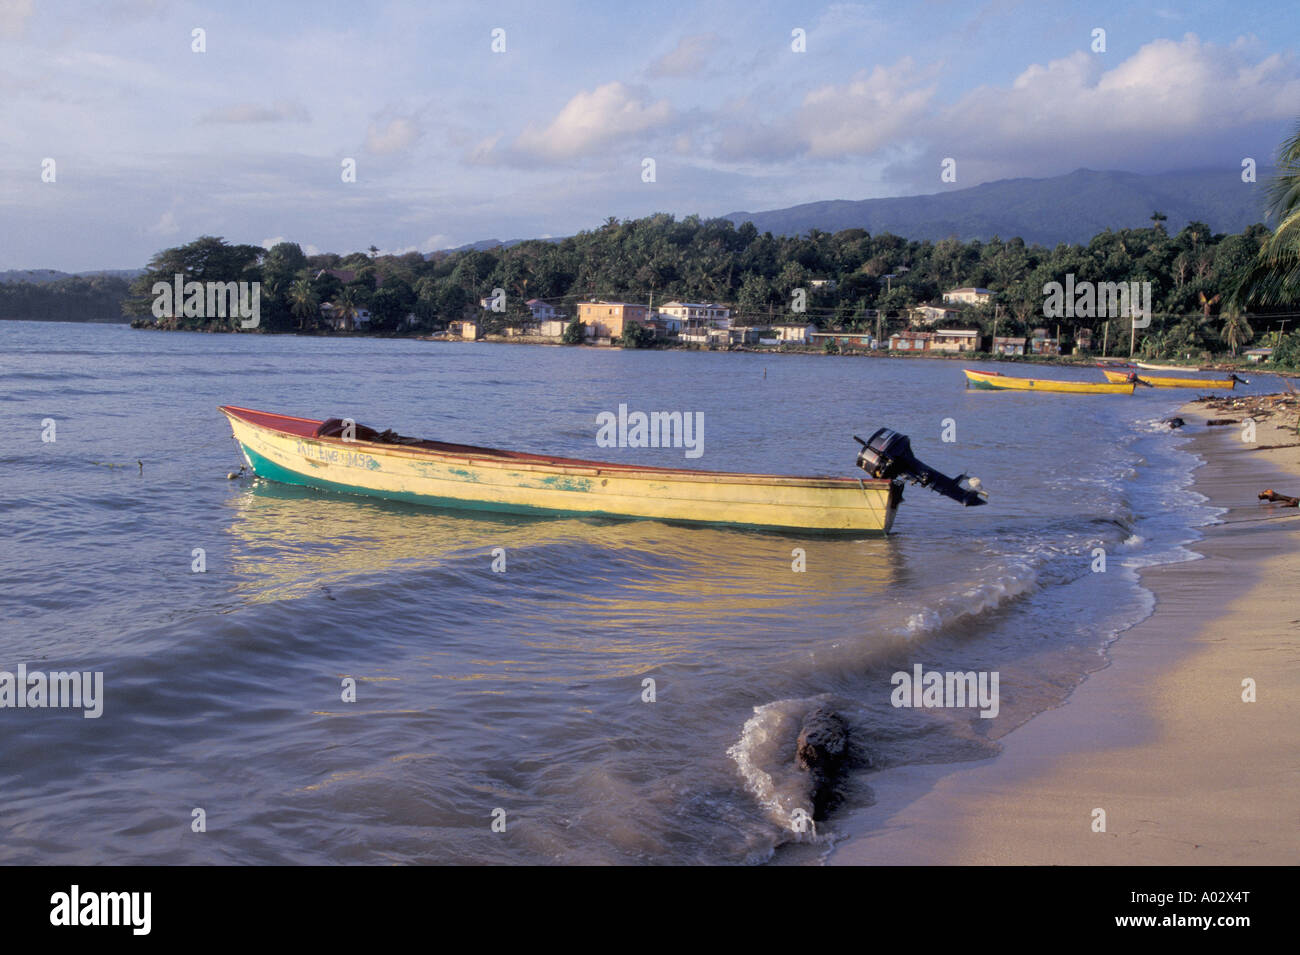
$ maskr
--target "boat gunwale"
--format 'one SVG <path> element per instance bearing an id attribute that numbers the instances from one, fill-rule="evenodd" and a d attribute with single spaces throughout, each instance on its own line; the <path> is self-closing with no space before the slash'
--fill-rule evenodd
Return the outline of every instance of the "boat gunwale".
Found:
<path id="1" fill-rule="evenodd" d="M 892 480 L 867 477 L 802 476 L 697 470 L 589 461 L 485 448 L 475 448 L 485 454 L 478 456 L 426 447 L 357 440 L 345 441 L 340 438 L 300 434 L 251 420 L 238 412 L 319 425 L 323 421 L 232 406 L 219 406 L 219 410 L 229 418 L 234 418 L 251 427 L 298 440 L 309 440 L 352 450 L 363 448 L 382 456 L 420 460 L 430 459 L 474 466 L 580 476 L 613 476 L 647 480 L 668 479 L 695 482 L 838 489 L 857 487 L 884 491 L 896 482 Z M 474 447 L 427 440 L 426 444 L 465 448 Z M 528 455 L 523 459 L 507 456 L 512 454 Z"/>
<path id="2" fill-rule="evenodd" d="M 1135 387 L 1133 383 L 1079 381 L 1072 379 L 1035 378 L 1008 375 L 998 372 L 988 372 L 971 369 L 962 369 L 968 380 L 993 379 L 985 382 L 992 390 L 999 390 L 1037 392 L 1049 392 L 1063 394 L 1132 394 Z M 1042 388 L 1018 388 L 1012 385 L 998 386 L 997 380 L 1040 383 L 1046 386 Z M 1077 386 L 1073 388 L 1051 387 L 1055 385 Z M 1124 384 L 1129 387 L 1124 391 Z"/>
<path id="3" fill-rule="evenodd" d="M 1230 377 L 1221 379 L 1215 378 L 1185 377 L 1170 375 L 1164 376 L 1135 374 L 1137 381 L 1149 383 L 1154 387 L 1177 387 L 1223 389 L 1235 390 L 1236 379 Z M 1118 383 L 1115 378 L 1127 378 L 1121 373 L 1102 369 L 1110 382 Z"/>

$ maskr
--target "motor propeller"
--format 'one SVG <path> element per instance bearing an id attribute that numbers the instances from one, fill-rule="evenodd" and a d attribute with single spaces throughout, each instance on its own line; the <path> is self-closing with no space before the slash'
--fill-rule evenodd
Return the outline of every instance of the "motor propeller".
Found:
<path id="1" fill-rule="evenodd" d="M 935 491 L 966 506 L 978 506 L 986 503 L 988 493 L 982 490 L 979 479 L 962 474 L 952 478 L 928 466 L 916 458 L 911 449 L 909 438 L 888 428 L 880 428 L 866 441 L 855 435 L 854 439 L 862 446 L 855 464 L 875 478 L 889 480 L 904 478 Z"/>

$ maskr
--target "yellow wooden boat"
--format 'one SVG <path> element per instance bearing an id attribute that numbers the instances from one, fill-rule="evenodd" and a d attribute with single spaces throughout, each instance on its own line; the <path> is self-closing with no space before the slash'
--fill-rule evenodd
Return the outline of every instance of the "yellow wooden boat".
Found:
<path id="1" fill-rule="evenodd" d="M 1080 394 L 1132 394 L 1135 385 L 1130 382 L 1124 384 L 1087 382 L 1064 380 L 1024 378 L 1004 375 L 996 372 L 983 372 L 965 369 L 968 387 L 979 389 L 1048 392 Z"/>
<path id="2" fill-rule="evenodd" d="M 1172 388 L 1196 388 L 1215 389 L 1220 388 L 1233 389 L 1240 379 L 1233 375 L 1225 379 L 1199 378 L 1159 377 L 1143 375 L 1137 380 L 1155 387 Z M 1128 382 L 1133 380 L 1129 374 L 1104 370 L 1105 375 L 1110 382 Z"/>
<path id="3" fill-rule="evenodd" d="M 273 481 L 436 506 L 529 514 L 627 517 L 784 530 L 888 533 L 902 499 L 902 476 L 907 476 L 950 496 L 983 494 L 965 488 L 951 494 L 943 483 L 953 480 L 927 470 L 903 475 L 898 464 L 869 478 L 807 477 L 688 470 L 571 459 L 406 438 L 353 425 L 354 436 L 329 435 L 331 422 L 222 406 L 249 468 L 258 476 Z M 864 445 L 858 460 L 880 461 Z M 924 469 L 911 455 L 895 459 Z"/>

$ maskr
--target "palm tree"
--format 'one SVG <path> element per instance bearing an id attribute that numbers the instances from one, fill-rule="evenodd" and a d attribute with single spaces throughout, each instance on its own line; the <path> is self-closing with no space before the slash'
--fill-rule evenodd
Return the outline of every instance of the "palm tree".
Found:
<path id="1" fill-rule="evenodd" d="M 1163 231 L 1164 226 L 1161 224 L 1169 218 L 1164 214 L 1154 210 L 1150 218 L 1153 223 L 1153 228 Z"/>
<path id="2" fill-rule="evenodd" d="M 1264 242 L 1253 265 L 1241 277 L 1230 297 L 1230 303 L 1241 308 L 1250 304 L 1277 305 L 1300 300 L 1300 123 L 1295 133 L 1282 144 L 1278 162 L 1278 173 L 1270 184 L 1268 217 L 1277 217 L 1277 224 L 1272 235 Z"/>
<path id="3" fill-rule="evenodd" d="M 1210 309 L 1221 299 L 1221 294 L 1216 294 L 1208 299 L 1204 291 L 1198 292 L 1199 302 L 1202 308 L 1204 319 L 1208 321 L 1210 317 Z"/>
<path id="4" fill-rule="evenodd" d="M 318 314 L 319 300 L 309 281 L 302 279 L 293 283 L 290 290 L 289 297 L 292 313 L 297 317 L 299 330 L 303 330 L 305 321 L 308 317 Z"/>
<path id="5" fill-rule="evenodd" d="M 1236 356 L 1238 347 L 1250 341 L 1253 336 L 1253 331 L 1244 315 L 1238 309 L 1233 309 L 1226 315 L 1224 325 L 1220 334 L 1221 340 L 1228 344 L 1234 357 Z"/>
<path id="6" fill-rule="evenodd" d="M 337 297 L 334 310 L 335 314 L 345 319 L 345 327 L 353 327 L 359 310 L 359 305 L 356 290 L 346 286 Z"/>

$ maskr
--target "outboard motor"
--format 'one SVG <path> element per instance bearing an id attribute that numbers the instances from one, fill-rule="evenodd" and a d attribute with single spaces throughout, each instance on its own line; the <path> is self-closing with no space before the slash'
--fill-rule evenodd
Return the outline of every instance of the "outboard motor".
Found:
<path id="1" fill-rule="evenodd" d="M 880 428 L 866 442 L 855 435 L 855 440 L 863 446 L 855 463 L 875 479 L 894 479 L 905 478 L 968 506 L 978 506 L 986 503 L 987 493 L 981 489 L 979 479 L 963 474 L 951 478 L 919 461 L 912 452 L 909 438 L 888 428 Z"/>

